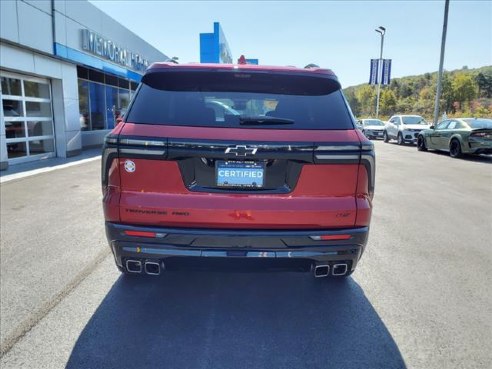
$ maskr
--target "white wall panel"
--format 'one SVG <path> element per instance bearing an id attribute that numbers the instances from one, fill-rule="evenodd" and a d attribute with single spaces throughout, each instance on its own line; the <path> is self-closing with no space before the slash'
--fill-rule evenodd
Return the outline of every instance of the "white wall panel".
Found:
<path id="1" fill-rule="evenodd" d="M 53 79 L 51 84 L 52 92 L 52 97 L 53 111 L 55 131 L 55 140 L 57 156 L 62 157 L 66 157 L 66 138 L 65 117 L 62 81 L 61 79 Z"/>
<path id="2" fill-rule="evenodd" d="M 62 12 L 60 13 L 65 14 L 66 12 L 66 4 L 65 6 L 66 1 L 64 0 L 54 0 L 54 7 L 55 11 Z"/>
<path id="3" fill-rule="evenodd" d="M 63 83 L 63 94 L 65 99 L 73 99 L 78 100 L 78 89 L 77 70 L 75 65 L 63 63 L 61 66 L 62 75 Z"/>
<path id="4" fill-rule="evenodd" d="M 102 16 L 103 12 L 88 2 L 86 1 L 66 1 L 65 6 L 66 8 L 65 15 L 70 18 L 76 21 L 82 25 L 96 32 L 100 33 L 102 29 Z"/>
<path id="5" fill-rule="evenodd" d="M 111 131 L 109 130 L 98 130 L 96 131 L 86 131 L 82 132 L 82 147 L 99 146 L 104 142 L 104 137 Z"/>
<path id="6" fill-rule="evenodd" d="M 18 26 L 17 19 L 17 6 L 15 1 L 0 1 L 0 37 L 17 43 L 19 42 Z"/>
<path id="7" fill-rule="evenodd" d="M 48 77 L 61 79 L 62 75 L 61 62 L 46 56 L 34 53 L 33 58 L 34 56 L 34 70 L 35 74 L 42 76 L 48 76 Z"/>
<path id="8" fill-rule="evenodd" d="M 65 14 L 67 18 L 65 22 L 59 22 L 55 15 L 57 41 L 69 47 L 77 50 L 81 50 L 81 29 L 88 29 L 115 43 L 120 46 L 127 48 L 129 51 L 140 54 L 151 62 L 164 60 L 166 55 L 162 53 L 108 15 L 101 11 L 89 2 L 83 1 L 65 1 Z M 65 27 L 66 43 L 61 42 L 57 37 L 63 33 L 62 27 Z M 63 13 L 61 4 L 55 4 L 55 8 L 57 12 Z"/>
<path id="9" fill-rule="evenodd" d="M 81 29 L 85 28 L 85 27 L 76 22 L 69 18 L 66 18 L 66 24 L 65 22 L 66 32 L 66 46 L 80 51 L 82 47 L 81 42 L 82 38 L 81 33 Z"/>
<path id="10" fill-rule="evenodd" d="M 70 99 L 64 98 L 65 114 L 65 123 L 66 131 L 71 131 L 80 130 L 80 122 L 79 103 L 78 99 Z"/>
<path id="11" fill-rule="evenodd" d="M 23 71 L 26 73 L 34 73 L 35 68 L 34 65 L 34 58 L 32 52 L 27 52 L 12 46 L 4 44 L 0 44 L 0 66 L 11 69 L 16 70 Z"/>
<path id="12" fill-rule="evenodd" d="M 51 0 L 20 0 L 48 14 L 51 14 Z"/>
<path id="13" fill-rule="evenodd" d="M 55 20 L 55 39 L 54 41 L 63 45 L 67 45 L 66 28 L 66 17 L 62 14 L 58 12 L 54 12 Z"/>
<path id="14" fill-rule="evenodd" d="M 19 26 L 19 43 L 35 49 L 38 49 L 52 55 L 53 51 L 52 24 L 52 20 L 51 16 L 36 8 L 21 1 L 17 1 L 17 7 Z"/>
<path id="15" fill-rule="evenodd" d="M 77 154 L 82 148 L 82 135 L 80 130 L 76 130 L 78 131 L 67 131 L 65 135 L 66 149 L 66 153 L 67 151 L 69 155 L 71 153 L 75 153 Z"/>

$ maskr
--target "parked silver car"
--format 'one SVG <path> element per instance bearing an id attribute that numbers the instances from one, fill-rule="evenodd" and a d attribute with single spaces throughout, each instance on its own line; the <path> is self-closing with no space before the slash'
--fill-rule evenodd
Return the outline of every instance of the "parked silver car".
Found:
<path id="1" fill-rule="evenodd" d="M 357 126 L 367 138 L 371 139 L 378 138 L 383 138 L 383 134 L 384 132 L 385 126 L 384 122 L 378 119 L 369 118 L 367 119 L 362 119 L 358 121 Z"/>

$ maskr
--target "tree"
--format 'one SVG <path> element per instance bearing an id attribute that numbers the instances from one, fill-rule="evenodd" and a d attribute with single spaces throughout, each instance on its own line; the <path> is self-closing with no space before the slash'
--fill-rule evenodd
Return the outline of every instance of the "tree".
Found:
<path id="1" fill-rule="evenodd" d="M 454 101 L 454 93 L 451 79 L 449 73 L 444 73 L 442 79 L 441 85 L 442 91 L 440 103 L 440 110 L 446 112 L 450 112 L 455 113 L 455 108 L 453 103 Z M 434 92 L 436 89 L 434 86 Z"/>
<path id="2" fill-rule="evenodd" d="M 478 89 L 475 82 L 470 74 L 461 73 L 457 73 L 454 78 L 452 82 L 452 86 L 454 101 L 459 103 L 462 108 L 464 103 L 469 102 L 477 96 L 477 91 Z"/>
<path id="3" fill-rule="evenodd" d="M 395 93 L 390 89 L 384 89 L 381 94 L 381 99 L 380 103 L 381 111 L 383 115 L 390 115 L 394 114 L 396 106 L 397 100 Z"/>
<path id="4" fill-rule="evenodd" d="M 352 111 L 355 116 L 359 116 L 361 113 L 360 104 L 355 94 L 355 89 L 353 88 L 349 88 L 344 91 L 344 93 L 346 98 L 350 106 Z"/>
<path id="5" fill-rule="evenodd" d="M 479 96 L 482 97 L 488 98 L 492 98 L 492 74 L 486 74 L 482 72 L 478 73 L 475 79 L 479 89 Z"/>
<path id="6" fill-rule="evenodd" d="M 364 85 L 357 89 L 355 95 L 360 105 L 360 114 L 363 115 L 370 116 L 375 110 L 375 99 L 376 95 L 373 87 L 369 85 Z"/>

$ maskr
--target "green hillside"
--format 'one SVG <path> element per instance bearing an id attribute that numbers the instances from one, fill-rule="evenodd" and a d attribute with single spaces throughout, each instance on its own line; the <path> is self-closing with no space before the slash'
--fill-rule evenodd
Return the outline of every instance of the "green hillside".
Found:
<path id="1" fill-rule="evenodd" d="M 492 66 L 487 66 L 471 70 L 464 66 L 461 70 L 445 71 L 443 75 L 443 86 L 440 104 L 440 114 L 446 113 L 448 117 L 474 116 L 479 117 L 492 117 Z M 381 86 L 380 109 L 380 118 L 386 118 L 394 114 L 419 114 L 432 121 L 437 79 L 437 72 L 392 79 L 390 86 Z M 344 93 L 356 117 L 361 118 L 375 116 L 377 87 L 366 84 L 344 88 Z"/>

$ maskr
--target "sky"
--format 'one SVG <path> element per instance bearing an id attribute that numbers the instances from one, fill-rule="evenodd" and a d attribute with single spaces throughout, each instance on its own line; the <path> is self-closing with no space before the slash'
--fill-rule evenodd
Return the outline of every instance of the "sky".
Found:
<path id="1" fill-rule="evenodd" d="M 384 41 L 383 58 L 392 59 L 392 78 L 438 71 L 444 11 L 444 0 L 411 1 L 173 1 L 133 1 L 91 0 L 89 1 L 165 54 L 171 57 L 177 56 L 180 63 L 199 62 L 199 34 L 213 32 L 213 22 L 220 22 L 235 61 L 243 54 L 248 58 L 258 58 L 262 65 L 291 65 L 302 67 L 310 63 L 331 69 L 338 75 L 343 87 L 367 83 L 369 78 L 370 59 L 379 57 L 381 37 L 374 29 L 381 25 L 387 29 Z M 450 0 L 447 38 L 444 65 L 445 70 L 459 69 L 465 66 L 473 68 L 492 64 L 492 0 Z"/>

